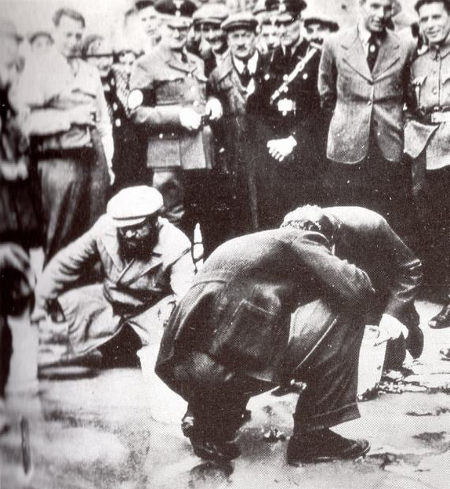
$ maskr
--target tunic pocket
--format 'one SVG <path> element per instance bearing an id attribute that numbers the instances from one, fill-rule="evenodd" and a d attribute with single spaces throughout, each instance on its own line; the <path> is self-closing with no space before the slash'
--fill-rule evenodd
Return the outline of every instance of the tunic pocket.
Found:
<path id="1" fill-rule="evenodd" d="M 251 369 L 260 368 L 269 364 L 276 352 L 277 341 L 280 331 L 282 320 L 275 315 L 255 305 L 244 299 L 240 303 L 229 322 L 219 329 L 215 337 L 215 343 L 222 362 L 232 365 Z"/>

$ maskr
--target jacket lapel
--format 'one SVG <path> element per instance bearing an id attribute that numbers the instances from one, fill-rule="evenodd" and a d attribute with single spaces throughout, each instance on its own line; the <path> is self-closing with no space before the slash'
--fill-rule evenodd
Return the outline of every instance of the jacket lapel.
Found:
<path id="1" fill-rule="evenodd" d="M 231 54 L 229 53 L 225 58 L 223 62 L 219 65 L 217 69 L 218 71 L 218 81 L 221 81 L 229 75 L 234 69 L 234 67 L 232 61 Z"/>
<path id="2" fill-rule="evenodd" d="M 400 58 L 400 52 L 399 48 L 400 46 L 395 37 L 388 31 L 387 32 L 386 37 L 381 44 L 376 62 L 374 66 L 373 73 L 373 77 L 376 81 L 384 73 L 396 63 L 397 63 Z"/>
<path id="3" fill-rule="evenodd" d="M 370 71 L 362 44 L 358 34 L 358 29 L 355 27 L 350 33 L 348 37 L 342 41 L 342 46 L 347 52 L 347 56 L 344 57 L 344 62 L 363 77 L 370 81 L 374 80 Z"/>

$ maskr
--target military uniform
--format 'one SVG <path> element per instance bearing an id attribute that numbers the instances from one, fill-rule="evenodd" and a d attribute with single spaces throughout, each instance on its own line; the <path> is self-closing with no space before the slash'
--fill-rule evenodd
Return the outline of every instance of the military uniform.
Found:
<path id="1" fill-rule="evenodd" d="M 450 200 L 447 195 L 450 185 L 450 91 L 449 87 L 450 73 L 450 41 L 447 39 L 440 48 L 430 47 L 420 52 L 412 65 L 410 79 L 409 116 L 405 128 L 405 152 L 414 159 L 413 168 L 413 189 L 420 223 L 417 227 L 420 233 L 418 247 L 424 259 L 426 278 L 429 284 L 444 290 L 444 294 L 450 294 Z"/>
<path id="2" fill-rule="evenodd" d="M 325 160 L 322 149 L 324 146 L 323 133 L 320 129 L 325 123 L 322 118 L 317 87 L 317 79 L 320 51 L 305 40 L 301 40 L 289 55 L 280 45 L 272 54 L 268 70 L 257 83 L 257 88 L 254 94 L 248 98 L 247 113 L 257 117 L 258 122 L 255 126 L 254 146 L 257 165 L 257 185 L 260 225 L 264 228 L 277 227 L 285 213 L 301 204 L 313 202 L 317 204 L 320 173 L 320 164 Z M 286 138 L 292 135 L 297 143 L 293 153 L 284 161 L 278 162 L 268 153 L 267 142 L 272 139 Z M 303 68 L 288 86 L 277 92 L 298 63 L 308 59 Z"/>
<path id="3" fill-rule="evenodd" d="M 204 74 L 203 61 L 188 52 L 176 53 L 162 42 L 149 54 L 138 59 L 133 69 L 130 80 L 130 102 L 131 116 L 136 125 L 140 127 L 140 132 L 147 144 L 147 164 L 153 171 L 153 186 L 160 190 L 164 197 L 165 213 L 170 222 L 181 227 L 191 239 L 196 222 L 200 223 L 206 247 L 208 232 L 208 191 L 207 184 L 208 172 L 212 167 L 212 134 L 208 123 L 202 124 L 198 130 L 189 131 L 180 123 L 180 111 L 184 108 L 191 108 L 201 115 L 205 114 L 207 79 Z"/>

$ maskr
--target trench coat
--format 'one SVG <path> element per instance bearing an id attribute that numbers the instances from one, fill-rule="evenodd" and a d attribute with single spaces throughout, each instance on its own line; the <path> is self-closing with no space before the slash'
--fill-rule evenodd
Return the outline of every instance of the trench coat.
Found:
<path id="1" fill-rule="evenodd" d="M 150 316 L 155 316 L 157 311 L 149 312 L 162 300 L 169 295 L 174 303 L 181 298 L 188 289 L 193 279 L 194 269 L 190 251 L 191 245 L 187 237 L 164 218 L 159 218 L 159 236 L 151 255 L 147 261 L 136 259 L 126 263 L 120 255 L 116 229 L 108 215 L 103 215 L 90 230 L 55 256 L 46 267 L 36 287 L 37 304 L 44 304 L 49 301 L 57 299 L 63 310 L 66 321 L 59 325 L 46 321 L 41 321 L 40 325 L 42 337 L 48 336 L 47 331 L 58 330 L 64 344 L 70 345 L 71 351 L 81 354 L 107 341 L 119 332 L 124 325 L 130 322 L 135 325 L 142 339 L 149 336 L 145 330 L 150 330 L 156 326 L 149 321 Z M 100 262 L 103 278 L 102 284 L 80 286 L 80 281 L 96 262 Z"/>
<path id="2" fill-rule="evenodd" d="M 220 246 L 205 263 L 191 288 L 176 308 L 164 333 L 156 366 L 156 372 L 174 391 L 181 392 L 182 388 L 175 379 L 174 373 L 180 360 L 193 351 L 206 353 L 218 363 L 233 371 L 264 381 L 273 382 L 279 378 L 279 367 L 283 362 L 289 339 L 291 313 L 300 305 L 309 303 L 319 298 L 325 298 L 334 309 L 357 315 L 368 307 L 375 292 L 367 274 L 356 266 L 333 255 L 328 240 L 320 233 L 299 231 L 285 228 L 256 233 L 233 239 Z M 324 332 L 318 329 L 311 332 L 319 340 Z M 309 338 L 308 344 L 314 347 L 315 341 Z M 306 355 L 309 351 L 303 350 L 301 354 Z"/>

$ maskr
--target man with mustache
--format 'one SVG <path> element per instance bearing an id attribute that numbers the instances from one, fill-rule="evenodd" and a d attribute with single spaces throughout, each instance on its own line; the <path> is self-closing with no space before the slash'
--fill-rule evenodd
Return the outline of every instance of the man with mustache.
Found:
<path id="1" fill-rule="evenodd" d="M 193 278 L 194 270 L 190 252 L 191 246 L 186 236 L 160 215 L 163 203 L 161 194 L 155 189 L 147 186 L 125 188 L 109 201 L 106 212 L 90 230 L 55 256 L 45 268 L 36 288 L 36 308 L 32 319 L 39 321 L 42 339 L 53 330 L 64 347 L 59 360 L 68 360 L 87 353 L 115 337 L 127 325 L 134 330 L 143 345 L 155 344 L 162 333 L 160 317 L 169 313 L 174 304 L 188 289 Z M 103 276 L 102 283 L 80 286 L 85 275 L 96 263 L 100 263 Z"/>

